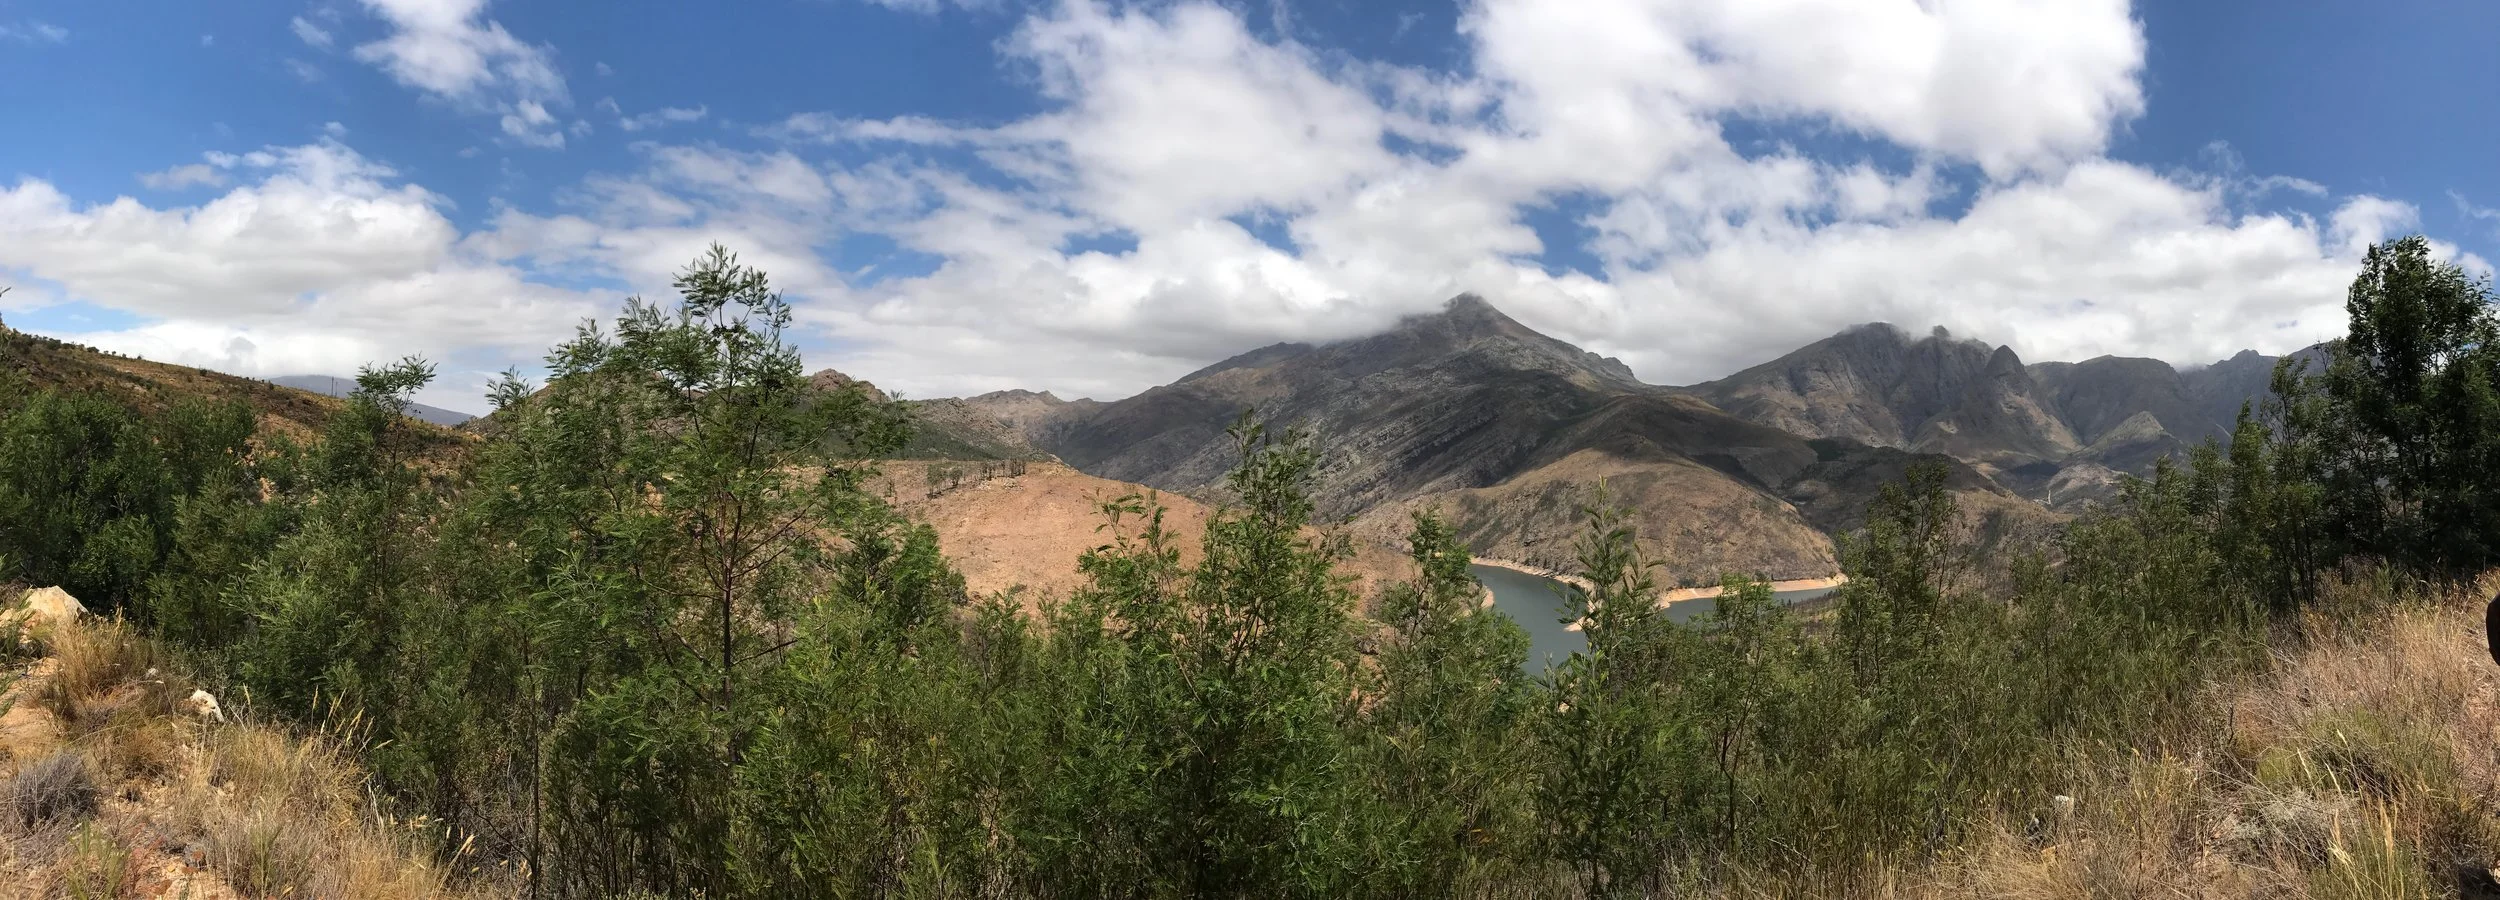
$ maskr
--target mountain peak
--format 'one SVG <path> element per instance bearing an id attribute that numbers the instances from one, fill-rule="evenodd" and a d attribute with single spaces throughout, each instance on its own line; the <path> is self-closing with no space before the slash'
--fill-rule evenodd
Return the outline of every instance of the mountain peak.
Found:
<path id="1" fill-rule="evenodd" d="M 1413 332 L 1439 332 L 1461 339 L 1473 339 L 1498 335 L 1519 336 L 1537 335 L 1534 331 L 1525 327 L 1476 293 L 1462 293 L 1446 301 L 1439 312 L 1413 315 L 1401 320 L 1399 330 Z"/>
<path id="2" fill-rule="evenodd" d="M 1061 405 L 1067 402 L 1050 391 L 1046 390 L 1037 392 L 1024 389 L 1006 389 L 981 394 L 966 399 L 978 402 L 1033 402 L 1051 406 Z"/>
<path id="3" fill-rule="evenodd" d="M 851 377 L 834 369 L 826 368 L 809 377 L 809 383 L 812 388 L 821 392 L 830 392 L 840 390 L 850 385 L 856 384 L 874 399 L 892 399 L 892 397 L 877 388 L 873 383 Z"/>

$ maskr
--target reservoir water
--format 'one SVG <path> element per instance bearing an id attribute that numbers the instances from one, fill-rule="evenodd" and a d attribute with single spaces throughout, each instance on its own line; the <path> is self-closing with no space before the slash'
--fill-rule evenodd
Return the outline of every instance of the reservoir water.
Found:
<path id="1" fill-rule="evenodd" d="M 1556 664 L 1569 655 L 1586 649 L 1585 635 L 1564 625 L 1568 605 L 1561 592 L 1575 590 L 1553 579 L 1489 565 L 1471 565 L 1471 571 L 1493 594 L 1495 608 L 1512 618 L 1532 638 L 1527 668 L 1532 672 L 1541 671 L 1550 663 Z M 1666 609 L 1670 621 L 1685 622 L 1715 611 L 1715 599 L 1703 598 L 1672 603 Z M 1831 587 L 1780 592 L 1775 595 L 1783 604 L 1793 604 L 1829 595 Z"/>

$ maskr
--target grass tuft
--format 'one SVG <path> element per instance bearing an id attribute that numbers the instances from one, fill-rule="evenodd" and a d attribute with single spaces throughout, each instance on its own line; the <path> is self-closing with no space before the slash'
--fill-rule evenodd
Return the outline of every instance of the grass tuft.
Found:
<path id="1" fill-rule="evenodd" d="M 82 819 L 91 815 L 97 810 L 100 792 L 89 762 L 84 754 L 74 749 L 64 749 L 20 769 L 0 791 L 0 807 L 4 807 L 7 825 L 21 830 L 55 822 Z"/>

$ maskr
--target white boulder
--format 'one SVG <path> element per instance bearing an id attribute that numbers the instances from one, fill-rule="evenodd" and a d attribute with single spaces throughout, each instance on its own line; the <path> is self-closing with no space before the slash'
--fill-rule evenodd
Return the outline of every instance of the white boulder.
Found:
<path id="1" fill-rule="evenodd" d="M 0 615 L 0 626 L 18 630 L 21 643 L 64 624 L 76 622 L 89 613 L 82 603 L 58 586 L 30 590 L 26 593 L 20 607 Z"/>
<path id="2" fill-rule="evenodd" d="M 186 713 L 199 719 L 204 722 L 221 723 L 225 721 L 221 708 L 213 695 L 204 690 L 196 690 L 187 698 L 179 706 Z"/>

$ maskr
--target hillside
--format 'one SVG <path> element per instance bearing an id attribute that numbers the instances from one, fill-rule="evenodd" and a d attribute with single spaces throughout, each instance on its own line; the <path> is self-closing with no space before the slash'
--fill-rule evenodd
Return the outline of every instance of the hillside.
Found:
<path id="1" fill-rule="evenodd" d="M 877 490 L 910 518 L 934 527 L 947 557 L 965 577 L 967 588 L 976 595 L 1011 593 L 1029 610 L 1048 597 L 1064 599 L 1086 582 L 1076 563 L 1084 552 L 1111 542 L 1100 504 L 1148 488 L 1094 477 L 1054 462 L 1034 462 L 1022 467 L 918 461 L 885 462 Z M 1346 568 L 1366 597 L 1391 582 L 1409 577 L 1412 563 L 1380 542 L 1358 541 Z M 1165 527 L 1176 534 L 1183 565 L 1194 565 L 1210 507 L 1186 496 L 1165 493 L 1155 497 L 1166 509 Z M 926 475 L 933 468 L 962 475 L 934 492 Z"/>
<path id="2" fill-rule="evenodd" d="M 924 401 L 905 401 L 913 417 L 914 433 L 899 455 L 904 459 L 976 461 L 1049 460 L 1050 455 L 1035 448 L 1021 430 L 982 407 L 962 399 L 942 398 Z M 891 396 L 873 384 L 827 368 L 810 376 L 810 385 L 821 392 L 855 384 L 867 390 L 871 396 L 892 400 Z"/>
<path id="3" fill-rule="evenodd" d="M 385 900 L 510 896 L 512 891 L 456 883 L 453 867 L 432 859 L 430 825 L 390 819 L 359 764 L 350 737 L 301 732 L 259 718 L 233 697 L 201 703 L 169 654 L 121 621 L 91 619 L 34 626 L 35 643 L 21 649 L 16 628 L 6 628 L 7 663 L 0 724 L 0 897 L 192 898 L 349 897 Z M 0 586 L 14 612 L 27 591 Z"/>
<path id="4" fill-rule="evenodd" d="M 344 398 L 352 394 L 357 386 L 355 379 L 324 375 L 295 375 L 270 378 L 270 382 L 281 386 L 301 389 L 332 397 Z M 407 411 L 408 416 L 437 425 L 455 427 L 478 417 L 474 414 L 455 411 L 423 404 L 411 403 Z"/>
<path id="5" fill-rule="evenodd" d="M 1460 296 L 1438 314 L 1410 318 L 1384 334 L 1325 346 L 1281 344 L 1254 350 L 1119 402 L 1054 403 L 1029 394 L 987 395 L 965 401 L 1020 429 L 1029 441 L 1086 473 L 1196 496 L 1213 488 L 1236 454 L 1224 431 L 1249 407 L 1267 421 L 1308 426 L 1326 449 L 1316 496 L 1324 515 L 1353 519 L 1359 532 L 1384 541 L 1401 530 L 1410 509 L 1442 509 L 1478 554 L 1552 565 L 1568 555 L 1578 510 L 1601 480 L 1632 507 L 1651 555 L 1671 562 L 1678 583 L 1715 583 L 1722 571 L 1743 571 L 1779 579 L 1822 578 L 1836 572 L 1831 535 L 1794 501 L 1862 509 L 1877 485 L 1856 479 L 1835 484 L 1815 473 L 1880 449 L 1849 440 L 1819 447 L 1776 426 L 1730 415 L 1693 396 L 1641 382 L 1621 363 L 1533 331 L 1475 296 Z M 1957 480 L 1957 488 L 1981 495 L 2003 491 L 1972 474 Z"/>
<path id="6" fill-rule="evenodd" d="M 2182 371 L 2158 360 L 2106 356 L 2080 362 L 2023 363 L 2012 349 L 1954 337 L 1941 329 L 1919 338 L 1885 323 L 1858 326 L 1728 377 L 1685 389 L 1734 415 L 1810 438 L 1848 439 L 1875 446 L 1947 454 L 1972 464 L 1996 482 L 2026 497 L 2066 507 L 2102 498 L 2122 474 L 2144 475 L 2156 461 L 2210 438 L 2227 438 L 2241 406 L 2265 395 L 2276 358 L 2248 351 L 2214 365 Z"/>
<path id="7" fill-rule="evenodd" d="M 340 399 L 310 390 L 191 367 L 121 356 L 0 326 L 0 388 L 11 375 L 30 389 L 96 393 L 147 414 L 159 413 L 181 401 L 240 402 L 255 411 L 263 435 L 285 435 L 300 442 L 316 433 L 345 405 Z M 450 453 L 467 444 L 467 435 L 428 422 L 417 427 L 430 456 Z"/>

